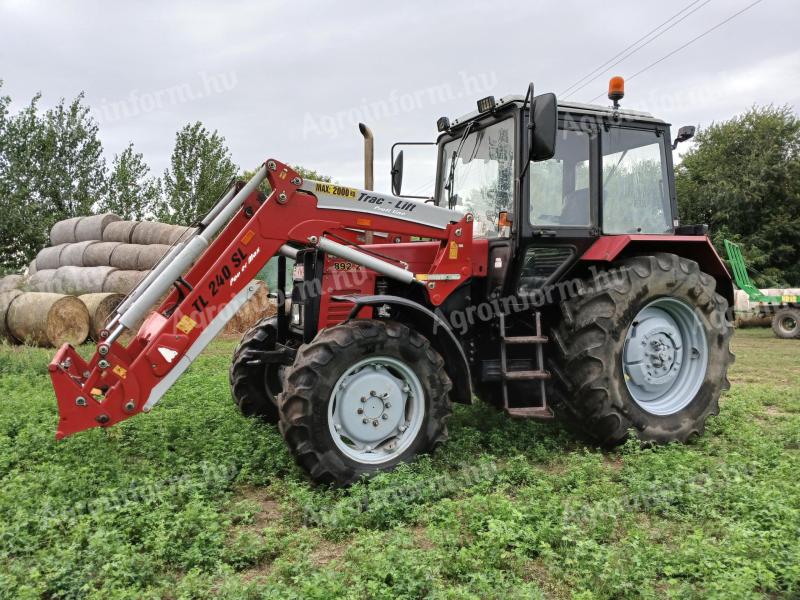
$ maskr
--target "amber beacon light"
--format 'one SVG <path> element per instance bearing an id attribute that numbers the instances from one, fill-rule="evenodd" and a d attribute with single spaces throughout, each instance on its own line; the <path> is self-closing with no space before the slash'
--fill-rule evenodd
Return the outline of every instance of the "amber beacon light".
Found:
<path id="1" fill-rule="evenodd" d="M 619 102 L 624 96 L 624 79 L 620 75 L 610 78 L 608 90 L 608 98 L 613 101 L 615 109 L 619 108 Z"/>

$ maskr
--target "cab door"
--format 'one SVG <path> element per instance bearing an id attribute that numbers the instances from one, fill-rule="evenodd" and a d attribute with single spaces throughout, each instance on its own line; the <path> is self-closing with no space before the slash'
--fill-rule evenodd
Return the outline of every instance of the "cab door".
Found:
<path id="1" fill-rule="evenodd" d="M 522 184 L 519 235 L 515 275 L 511 281 L 513 288 L 510 292 L 522 295 L 529 295 L 553 282 L 577 260 L 599 235 L 600 160 L 599 155 L 599 128 L 595 123 L 577 122 L 563 116 L 559 123 L 555 155 L 549 160 L 530 163 L 526 177 Z"/>

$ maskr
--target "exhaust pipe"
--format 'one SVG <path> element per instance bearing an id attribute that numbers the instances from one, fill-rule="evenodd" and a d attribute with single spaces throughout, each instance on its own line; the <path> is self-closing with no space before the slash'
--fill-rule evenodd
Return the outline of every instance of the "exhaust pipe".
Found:
<path id="1" fill-rule="evenodd" d="M 364 161 L 365 165 L 364 186 L 365 190 L 374 191 L 374 137 L 370 128 L 363 123 L 359 123 L 359 130 L 364 138 Z"/>

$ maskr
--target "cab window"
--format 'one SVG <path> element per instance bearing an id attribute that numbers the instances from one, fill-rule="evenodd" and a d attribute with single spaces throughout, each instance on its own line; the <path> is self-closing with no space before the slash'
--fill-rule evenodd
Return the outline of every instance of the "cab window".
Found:
<path id="1" fill-rule="evenodd" d="M 591 142 L 589 133 L 568 129 L 562 129 L 557 132 L 556 152 L 552 160 L 530 163 L 530 189 L 531 223 L 535 226 L 587 227 L 590 223 L 590 184 L 589 169 L 590 147 Z"/>
<path id="2" fill-rule="evenodd" d="M 666 153 L 663 135 L 657 135 L 657 131 L 616 127 L 602 133 L 601 144 L 603 156 L 602 181 L 603 179 L 602 196 L 603 232 L 613 234 L 636 233 L 666 233 L 672 230 L 670 203 L 666 172 Z"/>
<path id="3" fill-rule="evenodd" d="M 514 132 L 514 119 L 507 119 L 480 130 L 470 132 L 464 140 L 457 138 L 444 145 L 442 188 L 440 192 L 441 204 L 462 212 L 470 212 L 474 214 L 473 230 L 475 236 L 494 237 L 509 235 L 508 227 L 500 228 L 499 223 L 500 212 L 511 212 L 513 204 L 514 172 L 513 156 Z"/>

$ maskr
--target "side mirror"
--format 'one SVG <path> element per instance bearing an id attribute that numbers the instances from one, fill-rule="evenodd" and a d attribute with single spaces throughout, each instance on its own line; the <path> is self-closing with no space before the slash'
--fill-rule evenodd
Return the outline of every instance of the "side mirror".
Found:
<path id="1" fill-rule="evenodd" d="M 535 97 L 532 101 L 528 127 L 530 160 L 535 161 L 547 160 L 553 157 L 555 153 L 558 113 L 558 107 L 556 95 L 552 93 L 547 93 Z"/>
<path id="2" fill-rule="evenodd" d="M 672 144 L 672 149 L 675 150 L 678 144 L 682 142 L 686 141 L 694 137 L 696 128 L 690 125 L 688 126 L 684 126 L 680 128 L 677 135 Z"/>
<path id="3" fill-rule="evenodd" d="M 398 196 L 401 194 L 402 181 L 403 177 L 403 152 L 401 149 L 394 161 L 391 171 L 391 183 L 393 195 Z"/>

